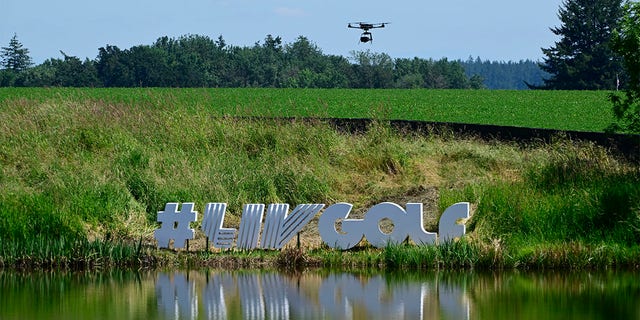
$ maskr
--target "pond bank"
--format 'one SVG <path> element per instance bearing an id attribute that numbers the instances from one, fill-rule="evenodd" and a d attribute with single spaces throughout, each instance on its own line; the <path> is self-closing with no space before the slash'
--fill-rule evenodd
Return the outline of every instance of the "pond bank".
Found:
<path id="1" fill-rule="evenodd" d="M 248 266 L 281 265 L 285 267 L 315 265 L 339 268 L 415 269 L 432 268 L 636 268 L 640 260 L 640 165 L 611 151 L 612 147 L 559 136 L 546 141 L 519 143 L 482 139 L 451 132 L 416 134 L 396 128 L 385 121 L 372 121 L 362 132 L 344 132 L 323 121 L 283 121 L 275 119 L 254 120 L 215 116 L 207 106 L 155 105 L 151 107 L 110 102 L 106 100 L 30 99 L 17 99 L 1 111 L 8 125 L 0 129 L 0 266 L 6 268 L 42 269 L 49 268 L 103 268 L 120 267 L 149 268 L 167 266 L 211 265 Z M 156 250 L 153 238 L 158 213 L 169 202 L 194 202 L 201 212 L 207 202 L 228 203 L 224 227 L 239 228 L 244 204 L 288 203 L 292 206 L 308 203 L 353 203 L 351 218 L 359 219 L 368 207 L 383 202 L 424 204 L 425 230 L 436 230 L 441 213 L 454 203 L 467 202 L 472 206 L 464 242 L 436 247 L 397 247 L 377 250 L 363 245 L 347 252 L 328 250 L 319 243 L 302 240 L 303 251 L 206 253 L 203 247 L 191 247 L 192 253 Z"/>
<path id="2" fill-rule="evenodd" d="M 640 246 L 628 247 L 603 244 L 597 246 L 581 244 L 576 242 L 541 245 L 516 250 L 501 248 L 498 243 L 491 247 L 476 242 L 471 239 L 433 246 L 397 245 L 380 249 L 369 246 L 359 246 L 347 251 L 341 251 L 324 247 L 314 249 L 289 247 L 280 251 L 266 250 L 193 251 L 160 249 L 139 243 L 135 244 L 97 242 L 77 242 L 69 252 L 61 247 L 31 247 L 31 251 L 9 253 L 5 248 L 0 257 L 0 270 L 42 271 L 47 270 L 94 270 L 118 268 L 127 269 L 187 268 L 244 269 L 274 269 L 295 270 L 309 268 L 325 268 L 341 270 L 370 269 L 389 271 L 408 270 L 506 270 L 606 270 L 610 269 L 635 270 L 640 269 Z"/>

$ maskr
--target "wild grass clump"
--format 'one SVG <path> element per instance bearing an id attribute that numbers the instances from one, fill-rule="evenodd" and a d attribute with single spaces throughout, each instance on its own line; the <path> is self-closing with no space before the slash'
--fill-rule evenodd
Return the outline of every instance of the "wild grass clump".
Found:
<path id="1" fill-rule="evenodd" d="M 16 242 L 25 241 L 38 235 L 46 235 L 54 239 L 62 237 L 77 238 L 83 234 L 82 222 L 79 217 L 74 217 L 66 212 L 62 212 L 50 195 L 42 194 L 28 196 L 25 195 L 13 197 L 4 194 L 0 199 L 0 236 L 6 239 L 14 239 Z"/>
<path id="2" fill-rule="evenodd" d="M 301 248 L 285 248 L 278 253 L 276 259 L 275 263 L 278 268 L 283 270 L 290 271 L 302 270 L 302 269 L 310 267 L 319 265 L 319 261 L 311 258 L 305 250 Z"/>
<path id="3" fill-rule="evenodd" d="M 578 241 L 539 244 L 533 245 L 529 247 L 525 246 L 521 247 L 513 258 L 513 263 L 520 268 L 539 269 L 550 269 L 573 270 L 613 268 L 628 269 L 637 269 L 640 265 L 640 247 L 636 246 L 623 246 L 613 243 L 588 244 Z"/>
<path id="4" fill-rule="evenodd" d="M 474 267 L 479 257 L 480 252 L 477 245 L 462 239 L 463 240 L 443 243 L 433 246 L 397 245 L 390 245 L 384 248 L 382 252 L 382 257 L 385 267 L 392 270 L 397 269 L 468 269 Z"/>
<path id="5" fill-rule="evenodd" d="M 0 237 L 0 267 L 4 268 L 29 270 L 40 269 L 66 269 L 79 270 L 99 268 L 124 267 L 151 267 L 156 263 L 155 259 L 148 249 L 143 248 L 141 241 L 134 245 L 130 243 L 105 241 L 100 240 L 90 241 L 83 239 L 69 239 L 63 236 L 59 238 L 43 237 L 30 238 L 19 241 Z"/>
<path id="6" fill-rule="evenodd" d="M 561 141 L 540 149 L 545 156 L 532 154 L 530 163 L 524 167 L 520 178 L 508 181 L 500 180 L 467 186 L 453 193 L 468 199 L 477 206 L 471 221 L 467 224 L 468 229 L 485 248 L 500 248 L 489 252 L 502 252 L 491 259 L 481 259 L 483 265 L 495 264 L 514 267 L 532 267 L 571 268 L 601 266 L 637 265 L 637 255 L 619 248 L 633 248 L 640 243 L 640 171 L 636 165 L 619 160 L 607 154 L 605 150 L 590 144 Z M 631 254 L 628 258 L 620 255 Z"/>
<path id="7" fill-rule="evenodd" d="M 629 168 L 606 157 L 596 147 L 571 147 L 562 146 L 552 151 L 548 160 L 528 169 L 522 181 L 510 182 L 499 182 L 482 187 L 481 198 L 476 199 L 478 206 L 477 211 L 470 225 L 471 229 L 477 228 L 483 236 L 493 239 L 509 239 L 513 241 L 537 242 L 575 240 L 593 243 L 608 241 L 630 245 L 640 242 L 640 205 L 640 174 L 637 168 Z"/>

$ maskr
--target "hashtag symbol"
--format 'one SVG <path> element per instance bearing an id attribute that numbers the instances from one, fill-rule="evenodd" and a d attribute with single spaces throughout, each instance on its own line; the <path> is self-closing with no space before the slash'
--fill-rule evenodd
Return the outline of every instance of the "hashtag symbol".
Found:
<path id="1" fill-rule="evenodd" d="M 160 248 L 169 248 L 170 240 L 174 239 L 174 248 L 184 248 L 186 241 L 194 238 L 195 234 L 195 230 L 190 228 L 190 222 L 195 222 L 197 218 L 197 212 L 193 211 L 194 203 L 184 203 L 178 212 L 178 203 L 166 203 L 164 211 L 158 212 L 157 221 L 161 223 L 161 227 L 153 232 Z"/>

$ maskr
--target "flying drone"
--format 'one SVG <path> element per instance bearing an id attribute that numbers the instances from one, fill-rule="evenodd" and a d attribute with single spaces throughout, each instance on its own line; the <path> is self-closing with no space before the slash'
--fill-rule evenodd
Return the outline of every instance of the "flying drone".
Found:
<path id="1" fill-rule="evenodd" d="M 358 22 L 348 23 L 348 28 L 356 28 L 364 30 L 360 37 L 360 42 L 365 43 L 374 41 L 371 32 L 368 31 L 371 29 L 380 28 L 384 28 L 386 24 L 389 24 L 389 22 L 381 23 L 374 23 Z"/>

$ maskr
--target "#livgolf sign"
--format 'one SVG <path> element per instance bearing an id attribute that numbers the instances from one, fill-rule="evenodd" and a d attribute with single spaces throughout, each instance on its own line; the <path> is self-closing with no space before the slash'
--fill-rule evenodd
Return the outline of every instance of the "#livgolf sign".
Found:
<path id="1" fill-rule="evenodd" d="M 297 206 L 289 213 L 289 204 L 270 204 L 266 209 L 264 204 L 244 204 L 241 221 L 238 229 L 223 227 L 227 205 L 223 203 L 208 203 L 205 207 L 201 229 L 215 248 L 228 249 L 234 247 L 245 250 L 258 249 L 281 249 L 319 213 L 324 209 L 318 220 L 318 230 L 323 242 L 329 247 L 344 250 L 354 247 L 364 238 L 375 247 L 381 248 L 390 244 L 398 244 L 409 238 L 418 245 L 434 245 L 439 242 L 446 242 L 465 235 L 466 228 L 458 221 L 469 218 L 469 203 L 463 202 L 457 203 L 447 208 L 440 217 L 438 233 L 427 232 L 423 226 L 423 207 L 421 203 L 408 203 L 405 208 L 389 201 L 372 206 L 361 219 L 350 219 L 349 215 L 353 206 L 348 203 L 338 203 L 325 208 L 325 204 L 302 204 Z M 154 232 L 159 247 L 168 248 L 173 239 L 173 248 L 184 248 L 186 241 L 195 238 L 195 230 L 190 228 L 190 223 L 197 221 L 198 212 L 194 210 L 194 203 L 167 203 L 163 211 L 158 212 L 157 220 L 162 226 Z M 393 229 L 387 233 L 380 228 L 381 222 L 387 220 L 393 225 Z"/>

